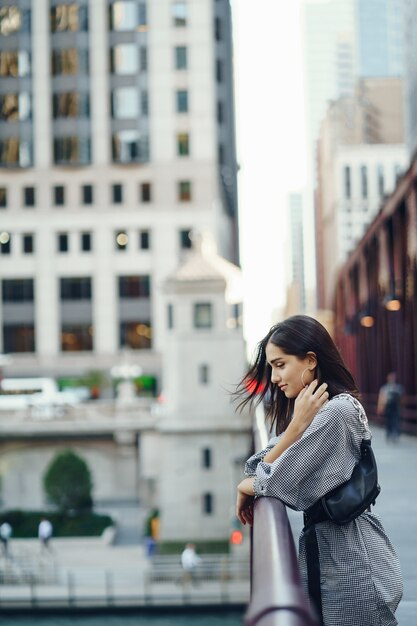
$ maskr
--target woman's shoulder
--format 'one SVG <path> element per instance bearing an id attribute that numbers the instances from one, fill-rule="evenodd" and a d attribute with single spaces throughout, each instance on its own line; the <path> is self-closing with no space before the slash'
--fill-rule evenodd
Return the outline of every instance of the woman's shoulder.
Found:
<path id="1" fill-rule="evenodd" d="M 347 392 L 343 392 L 332 397 L 324 408 L 327 407 L 328 411 L 345 415 L 346 416 L 355 418 L 355 420 L 359 417 L 360 422 L 366 426 L 368 421 L 365 410 L 360 401 L 353 395 Z"/>

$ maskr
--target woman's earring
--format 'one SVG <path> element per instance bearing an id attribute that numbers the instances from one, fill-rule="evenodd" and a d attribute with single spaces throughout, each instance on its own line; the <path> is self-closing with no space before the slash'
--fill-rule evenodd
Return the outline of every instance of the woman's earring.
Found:
<path id="1" fill-rule="evenodd" d="M 301 378 L 302 384 L 304 388 L 308 386 L 305 382 L 304 379 L 304 375 L 306 371 L 310 371 L 308 367 L 306 368 L 305 368 L 301 374 Z"/>

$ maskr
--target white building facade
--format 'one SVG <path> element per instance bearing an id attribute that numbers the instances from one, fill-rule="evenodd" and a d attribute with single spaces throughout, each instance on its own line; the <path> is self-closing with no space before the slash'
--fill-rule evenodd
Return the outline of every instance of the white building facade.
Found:
<path id="1" fill-rule="evenodd" d="M 14 356 L 6 374 L 72 376 L 89 369 L 107 369 L 128 349 L 147 375 L 158 376 L 166 328 L 165 299 L 160 286 L 191 246 L 190 231 L 209 231 L 223 256 L 237 262 L 236 160 L 234 138 L 231 23 L 229 0 L 160 0 L 153 2 L 134 0 L 79 0 L 70 4 L 53 0 L 17 0 L 0 9 L 0 278 L 2 285 L 0 315 L 0 351 Z"/>

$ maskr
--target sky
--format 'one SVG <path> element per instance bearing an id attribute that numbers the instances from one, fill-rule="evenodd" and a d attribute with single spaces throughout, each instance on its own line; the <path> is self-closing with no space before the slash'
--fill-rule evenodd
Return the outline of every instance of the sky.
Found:
<path id="1" fill-rule="evenodd" d="M 290 261 L 288 248 L 287 199 L 289 192 L 300 189 L 305 183 L 306 172 L 305 143 L 305 115 L 304 111 L 300 9 L 301 0 L 282 2 L 278 0 L 257 0 L 255 12 L 253 3 L 242 0 L 233 0 L 236 96 L 236 119 L 239 172 L 239 193 L 241 261 L 245 288 L 245 334 L 249 350 L 264 336 L 274 321 L 272 312 L 284 304 Z"/>

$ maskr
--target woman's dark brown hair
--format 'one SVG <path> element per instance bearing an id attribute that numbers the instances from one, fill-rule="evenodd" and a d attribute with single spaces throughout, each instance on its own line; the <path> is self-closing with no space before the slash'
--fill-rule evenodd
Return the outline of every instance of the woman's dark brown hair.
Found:
<path id="1" fill-rule="evenodd" d="M 270 342 L 277 346 L 288 355 L 293 355 L 302 359 L 310 352 L 314 352 L 317 358 L 316 377 L 319 385 L 326 381 L 330 399 L 339 393 L 347 392 L 357 398 L 359 394 L 354 379 L 344 363 L 339 351 L 324 326 L 313 318 L 303 315 L 295 315 L 272 327 L 258 345 L 255 362 L 239 384 L 234 395 L 239 401 L 238 408 L 241 409 L 247 405 L 258 405 L 263 399 L 266 406 L 267 416 L 271 421 L 271 431 L 275 423 L 276 434 L 283 432 L 290 422 L 295 399 L 288 399 L 278 386 L 271 382 L 271 368 L 266 358 L 266 346 Z"/>

